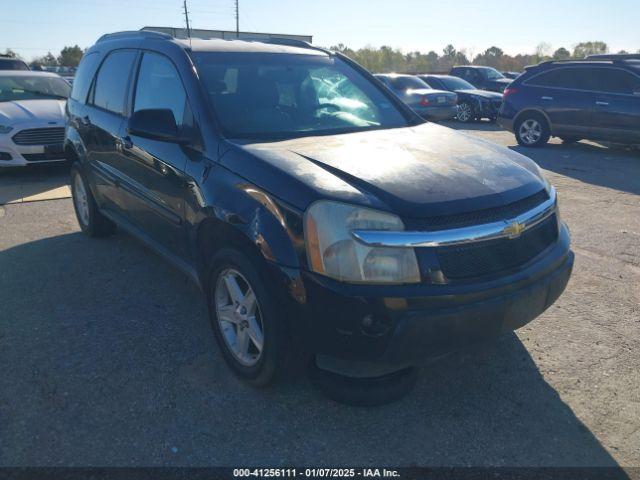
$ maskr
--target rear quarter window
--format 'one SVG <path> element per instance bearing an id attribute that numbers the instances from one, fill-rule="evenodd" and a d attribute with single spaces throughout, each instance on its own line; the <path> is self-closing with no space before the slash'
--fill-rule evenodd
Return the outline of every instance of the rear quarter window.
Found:
<path id="1" fill-rule="evenodd" d="M 71 95 L 72 99 L 82 103 L 86 102 L 88 92 L 99 62 L 99 56 L 97 52 L 93 52 L 83 57 L 80 63 L 74 79 Z"/>

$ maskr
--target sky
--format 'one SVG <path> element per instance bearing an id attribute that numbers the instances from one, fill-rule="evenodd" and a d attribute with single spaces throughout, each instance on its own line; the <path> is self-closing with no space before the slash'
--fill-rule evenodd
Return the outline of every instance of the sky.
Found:
<path id="1" fill-rule="evenodd" d="M 554 49 L 562 46 L 569 49 L 581 41 L 600 40 L 607 42 L 613 52 L 624 50 L 635 52 L 640 49 L 640 0 L 539 0 L 532 2 L 481 0 L 240 0 L 240 30 L 313 35 L 315 44 L 327 47 L 342 43 L 352 48 L 387 45 L 405 51 L 440 51 L 449 43 L 473 56 L 494 45 L 500 47 L 508 54 L 533 53 L 537 45 L 544 42 Z M 50 50 L 56 55 L 63 46 L 77 44 L 84 48 L 90 46 L 101 34 L 121 30 L 136 30 L 146 25 L 183 27 L 182 0 L 0 0 L 0 53 L 9 47 L 27 59 L 46 54 Z M 193 28 L 235 29 L 234 0 L 187 0 L 191 23 Z"/>

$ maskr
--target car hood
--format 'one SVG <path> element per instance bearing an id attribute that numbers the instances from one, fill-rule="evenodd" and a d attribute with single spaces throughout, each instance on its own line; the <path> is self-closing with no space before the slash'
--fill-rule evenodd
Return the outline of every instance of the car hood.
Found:
<path id="1" fill-rule="evenodd" d="M 544 188 L 544 182 L 536 165 L 529 159 L 510 150 L 438 125 L 427 123 L 420 126 L 319 137 L 308 137 L 275 142 L 235 144 L 243 151 L 251 156 L 225 155 L 221 160 L 224 165 L 298 208 L 305 209 L 313 200 L 326 199 L 356 203 L 392 211 L 406 217 L 422 217 L 458 213 L 504 205 L 538 192 Z"/>
<path id="2" fill-rule="evenodd" d="M 14 124 L 26 123 L 34 121 L 43 122 L 55 122 L 55 124 L 64 125 L 65 121 L 65 100 L 44 99 L 42 100 L 24 100 L 18 101 L 0 102 L 0 122 Z"/>
<path id="3" fill-rule="evenodd" d="M 457 90 L 456 93 L 461 94 L 465 94 L 483 98 L 488 99 L 502 99 L 502 94 L 485 90 L 475 89 L 464 89 L 462 90 Z"/>

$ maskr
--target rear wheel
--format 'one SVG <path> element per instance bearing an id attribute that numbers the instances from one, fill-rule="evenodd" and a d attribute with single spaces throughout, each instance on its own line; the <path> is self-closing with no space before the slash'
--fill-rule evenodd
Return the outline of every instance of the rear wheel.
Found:
<path id="1" fill-rule="evenodd" d="M 103 237 L 113 234 L 116 228 L 115 224 L 101 213 L 98 208 L 90 189 L 84 177 L 77 166 L 75 164 L 71 169 L 71 189 L 74 208 L 78 222 L 82 231 L 90 237 Z"/>
<path id="2" fill-rule="evenodd" d="M 546 119 L 538 113 L 532 112 L 523 115 L 517 122 L 515 126 L 515 134 L 517 142 L 522 146 L 529 147 L 539 147 L 545 145 L 548 141 L 550 137 L 550 130 Z"/>
<path id="3" fill-rule="evenodd" d="M 468 102 L 464 101 L 457 105 L 457 113 L 456 117 L 459 122 L 468 123 L 474 120 L 473 105 Z"/>

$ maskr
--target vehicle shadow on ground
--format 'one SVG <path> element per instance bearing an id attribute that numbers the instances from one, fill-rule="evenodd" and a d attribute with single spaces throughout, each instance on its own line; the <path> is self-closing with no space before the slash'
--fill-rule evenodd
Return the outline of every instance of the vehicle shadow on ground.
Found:
<path id="1" fill-rule="evenodd" d="M 527 148 L 519 146 L 513 146 L 509 148 L 530 158 L 544 169 L 565 176 L 571 177 L 586 183 L 619 190 L 634 194 L 640 194 L 640 150 L 635 150 L 618 145 L 609 146 L 590 142 L 580 142 L 569 145 L 552 143 L 540 148 Z"/>
<path id="2" fill-rule="evenodd" d="M 69 184 L 69 166 L 65 164 L 49 164 L 47 165 L 34 165 L 26 167 L 6 167 L 0 168 L 0 205 L 14 202 L 29 198 L 40 200 L 52 198 L 64 198 L 68 196 L 67 192 L 58 190 Z M 48 197 L 47 192 L 53 192 Z"/>
<path id="3" fill-rule="evenodd" d="M 442 125 L 458 130 L 469 131 L 502 132 L 510 137 L 513 143 L 509 148 L 530 158 L 546 170 L 565 176 L 571 177 L 586 183 L 619 190 L 635 194 L 640 194 L 640 149 L 628 147 L 616 144 L 606 144 L 584 141 L 573 144 L 562 144 L 555 138 L 548 144 L 539 148 L 528 148 L 519 146 L 512 134 L 503 130 L 499 125 L 487 122 L 471 124 L 463 124 L 459 122 L 447 122 Z M 496 142 L 493 137 L 487 135 L 487 140 Z"/>
<path id="4" fill-rule="evenodd" d="M 492 122 L 485 120 L 474 122 L 463 123 L 456 120 L 451 120 L 449 121 L 443 121 L 438 123 L 444 126 L 457 130 L 466 130 L 494 132 L 495 131 L 502 131 L 503 129 L 498 125 L 494 122 Z"/>
<path id="5" fill-rule="evenodd" d="M 201 293 L 188 279 L 129 237 L 120 233 L 108 239 L 90 240 L 77 232 L 23 244 L 0 252 L 0 357 L 5 370 L 0 379 L 0 412 L 3 419 L 3 448 L 0 452 L 0 465 L 361 465 L 617 466 L 615 461 L 545 380 L 528 352 L 514 333 L 496 343 L 457 354 L 421 370 L 414 390 L 398 403 L 374 408 L 358 408 L 339 405 L 325 398 L 303 378 L 270 389 L 254 389 L 240 382 L 227 369 L 212 334 Z"/>

